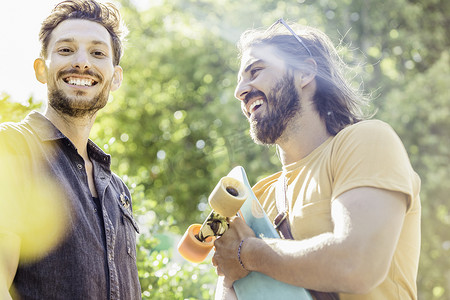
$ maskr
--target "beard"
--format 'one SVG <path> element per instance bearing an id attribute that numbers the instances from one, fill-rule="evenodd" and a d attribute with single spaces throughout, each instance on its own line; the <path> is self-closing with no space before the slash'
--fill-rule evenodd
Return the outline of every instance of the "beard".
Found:
<path id="1" fill-rule="evenodd" d="M 246 99 L 250 99 L 255 96 L 264 96 L 267 107 L 265 114 L 258 118 L 256 117 L 249 120 L 250 124 L 250 134 L 255 143 L 267 145 L 274 145 L 279 138 L 280 138 L 290 122 L 301 110 L 300 98 L 296 88 L 293 75 L 286 74 L 283 78 L 280 79 L 270 91 L 267 97 L 260 91 L 251 91 L 246 97 Z"/>
<path id="2" fill-rule="evenodd" d="M 54 82 L 53 86 L 48 88 L 48 96 L 49 104 L 51 107 L 65 115 L 72 117 L 83 117 L 96 115 L 94 114 L 106 105 L 108 101 L 110 86 L 111 88 L 112 79 L 106 83 L 101 91 L 91 99 L 86 99 L 82 97 L 86 94 L 84 91 L 78 91 L 75 96 L 69 96 L 60 89 L 56 88 L 56 84 Z M 57 78 L 59 78 L 67 72 L 82 74 L 73 70 L 59 73 Z M 101 84 L 100 80 L 97 84 Z"/>

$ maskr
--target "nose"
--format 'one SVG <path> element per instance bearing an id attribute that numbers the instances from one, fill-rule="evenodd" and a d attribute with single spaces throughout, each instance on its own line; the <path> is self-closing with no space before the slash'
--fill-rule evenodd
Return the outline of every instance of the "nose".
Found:
<path id="1" fill-rule="evenodd" d="M 83 51 L 78 51 L 74 57 L 74 59 L 71 66 L 77 69 L 84 70 L 91 68 L 91 64 L 89 60 L 88 53 L 86 53 Z"/>
<path id="2" fill-rule="evenodd" d="M 247 81 L 243 81 L 245 80 L 239 82 L 235 90 L 235 98 L 236 98 L 241 101 L 243 101 L 245 100 L 245 96 L 251 91 L 251 88 Z"/>

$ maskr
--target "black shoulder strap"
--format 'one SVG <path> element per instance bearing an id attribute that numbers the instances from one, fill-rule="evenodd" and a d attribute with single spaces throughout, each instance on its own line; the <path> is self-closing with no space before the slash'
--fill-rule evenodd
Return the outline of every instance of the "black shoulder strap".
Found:
<path id="1" fill-rule="evenodd" d="M 274 220 L 274 226 L 277 230 L 283 239 L 294 239 L 291 233 L 288 215 L 288 204 L 286 192 L 287 183 L 286 180 L 285 172 L 283 171 L 276 184 L 275 193 L 276 201 L 276 205 L 278 213 Z"/>
<path id="2" fill-rule="evenodd" d="M 291 233 L 288 215 L 288 203 L 286 191 L 288 187 L 284 170 L 276 184 L 275 196 L 276 198 L 276 205 L 278 214 L 274 220 L 274 226 L 277 230 L 283 239 L 294 239 Z M 339 294 L 335 293 L 327 292 L 321 292 L 308 289 L 308 292 L 317 300 L 339 300 Z"/>

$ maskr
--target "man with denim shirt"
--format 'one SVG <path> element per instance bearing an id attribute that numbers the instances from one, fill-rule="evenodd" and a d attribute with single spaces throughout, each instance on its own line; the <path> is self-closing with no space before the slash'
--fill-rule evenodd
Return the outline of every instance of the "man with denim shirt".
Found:
<path id="1" fill-rule="evenodd" d="M 118 10 L 111 4 L 100 4 L 93 0 L 72 0 L 59 3 L 43 23 L 40 32 L 42 46 L 41 57 L 34 62 L 36 78 L 48 87 L 48 105 L 44 115 L 33 111 L 21 123 L 5 123 L 0 126 L 1 152 L 16 160 L 26 157 L 30 164 L 31 176 L 49 175 L 62 189 L 69 213 L 66 221 L 67 229 L 61 242 L 45 256 L 37 261 L 25 264 L 20 258 L 21 235 L 9 231 L 9 253 L 0 248 L 0 261 L 6 257 L 9 262 L 7 271 L 0 269 L 0 275 L 6 276 L 6 289 L 12 280 L 11 296 L 25 299 L 141 299 L 141 294 L 136 262 L 136 233 L 140 231 L 132 215 L 131 196 L 125 184 L 110 168 L 111 158 L 89 139 L 89 134 L 99 110 L 105 106 L 110 92 L 119 88 L 122 80 L 122 70 L 119 64 L 122 53 L 121 37 L 124 29 Z M 4 282 L 0 282 L 0 295 L 5 296 Z"/>

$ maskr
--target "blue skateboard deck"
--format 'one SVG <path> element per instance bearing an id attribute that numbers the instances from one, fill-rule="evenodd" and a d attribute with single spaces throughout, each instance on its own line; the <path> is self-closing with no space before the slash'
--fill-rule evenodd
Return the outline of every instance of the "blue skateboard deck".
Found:
<path id="1" fill-rule="evenodd" d="M 233 283 L 236 294 L 239 300 L 252 300 L 257 299 L 259 300 L 288 299 L 313 300 L 310 294 L 303 288 L 278 281 L 264 274 L 257 272 L 250 272 L 247 276 Z M 244 183 L 248 193 L 248 197 L 240 209 L 240 213 L 248 226 L 251 227 L 257 237 L 262 238 L 281 238 L 275 229 L 253 192 L 247 178 L 244 168 L 239 165 L 231 170 L 228 176 L 236 179 Z"/>

